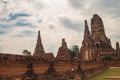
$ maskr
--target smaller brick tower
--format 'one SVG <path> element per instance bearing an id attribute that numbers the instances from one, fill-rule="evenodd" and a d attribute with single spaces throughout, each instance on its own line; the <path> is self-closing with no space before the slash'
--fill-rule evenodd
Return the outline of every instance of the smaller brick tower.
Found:
<path id="1" fill-rule="evenodd" d="M 40 33 L 40 31 L 38 31 L 38 35 L 36 47 L 33 55 L 34 56 L 42 58 L 45 53 L 42 43 Z"/>

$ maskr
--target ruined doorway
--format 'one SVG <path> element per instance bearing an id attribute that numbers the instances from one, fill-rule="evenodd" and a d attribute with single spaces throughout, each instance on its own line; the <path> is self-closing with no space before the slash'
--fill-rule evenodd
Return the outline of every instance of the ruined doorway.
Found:
<path id="1" fill-rule="evenodd" d="M 96 48 L 99 48 L 100 47 L 98 43 L 96 44 Z"/>

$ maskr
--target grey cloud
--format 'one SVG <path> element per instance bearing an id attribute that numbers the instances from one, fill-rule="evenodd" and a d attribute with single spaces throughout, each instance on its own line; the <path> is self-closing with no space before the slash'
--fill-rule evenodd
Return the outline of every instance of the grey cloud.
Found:
<path id="1" fill-rule="evenodd" d="M 96 13 L 96 12 L 99 13 L 111 16 L 111 17 L 116 18 L 120 17 L 119 15 L 120 13 L 120 0 L 108 0 L 110 1 L 106 0 L 91 0 L 90 4 L 89 1 L 90 0 L 68 0 L 71 6 L 77 10 L 82 11 L 80 12 L 84 14 L 82 15 L 90 15 Z M 85 6 L 88 6 L 86 5 L 91 5 L 89 7 L 85 8 Z"/>
<path id="2" fill-rule="evenodd" d="M 86 0 L 68 0 L 70 4 L 73 8 L 80 8 L 84 6 Z"/>
<path id="3" fill-rule="evenodd" d="M 120 13 L 120 3 L 119 5 L 120 1 L 120 0 L 108 0 L 110 1 L 106 0 L 97 0 L 99 1 L 95 1 L 95 3 L 90 6 L 87 10 L 85 10 L 85 12 L 88 11 L 87 12 L 91 13 L 95 12 L 96 14 L 96 12 L 99 13 L 106 15 L 108 15 L 114 18 L 119 17 L 120 17 L 119 15 Z"/>
<path id="4" fill-rule="evenodd" d="M 40 20 L 38 20 L 39 25 L 42 21 L 43 23 L 42 19 Z"/>
<path id="5" fill-rule="evenodd" d="M 97 7 L 100 7 L 100 9 L 104 9 L 105 12 L 109 13 L 109 16 L 111 13 L 113 17 L 120 17 L 119 15 L 120 13 L 120 0 L 108 0 L 110 1 L 106 0 L 101 0 L 98 4 L 100 5 Z"/>
<path id="6" fill-rule="evenodd" d="M 100 0 L 98 5 L 101 6 L 103 6 L 105 8 L 113 8 L 111 7 L 115 8 L 119 8 L 120 9 L 119 7 L 120 5 L 119 6 L 120 0 L 108 0 L 110 1 L 106 0 Z"/>
<path id="7" fill-rule="evenodd" d="M 50 24 L 49 27 L 49 29 L 54 29 L 54 25 Z"/>
<path id="8" fill-rule="evenodd" d="M 71 20 L 65 18 L 61 18 L 60 21 L 65 27 L 70 29 L 75 30 L 79 32 L 83 32 L 83 28 L 81 24 L 79 23 L 72 22 Z"/>

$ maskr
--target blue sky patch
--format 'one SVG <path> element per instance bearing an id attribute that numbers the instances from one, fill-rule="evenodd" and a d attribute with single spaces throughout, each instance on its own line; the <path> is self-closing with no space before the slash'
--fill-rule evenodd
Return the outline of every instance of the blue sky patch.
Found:
<path id="1" fill-rule="evenodd" d="M 5 24 L 0 24 L 0 28 L 1 28 L 5 29 L 9 27 L 9 25 Z"/>
<path id="2" fill-rule="evenodd" d="M 14 13 L 16 14 L 11 13 L 10 12 L 8 21 L 16 20 L 17 18 L 22 17 L 29 17 L 31 15 L 24 13 Z"/>
<path id="3" fill-rule="evenodd" d="M 19 26 L 23 27 L 21 26 L 27 26 L 32 27 L 32 24 L 27 22 L 21 21 L 18 22 L 14 25 Z"/>
<path id="4" fill-rule="evenodd" d="M 8 21 L 8 19 L 6 18 L 0 18 L 0 21 Z"/>
<path id="5" fill-rule="evenodd" d="M 5 31 L 0 31 L 0 35 L 1 35 L 5 34 Z"/>

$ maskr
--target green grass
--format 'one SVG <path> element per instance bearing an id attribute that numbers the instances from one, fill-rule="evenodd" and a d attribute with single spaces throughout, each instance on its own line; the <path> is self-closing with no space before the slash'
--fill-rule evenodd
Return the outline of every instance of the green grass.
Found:
<path id="1" fill-rule="evenodd" d="M 105 78 L 103 77 L 112 76 L 120 76 L 120 68 L 118 69 L 109 69 L 102 73 L 98 75 L 97 75 L 94 77 L 88 80 L 106 80 L 102 78 Z"/>

